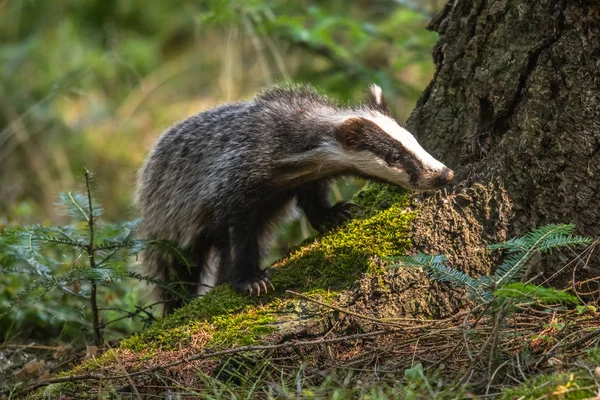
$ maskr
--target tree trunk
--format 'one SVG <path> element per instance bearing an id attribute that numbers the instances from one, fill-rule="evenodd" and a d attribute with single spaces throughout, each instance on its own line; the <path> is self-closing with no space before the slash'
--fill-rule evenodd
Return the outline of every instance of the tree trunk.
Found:
<path id="1" fill-rule="evenodd" d="M 451 190 L 426 199 L 414 232 L 416 245 L 430 251 L 451 251 L 450 257 L 465 269 L 486 272 L 491 265 L 483 257 L 474 265 L 483 243 L 525 233 L 532 228 L 551 223 L 574 223 L 579 233 L 595 237 L 600 236 L 600 3 L 594 0 L 496 0 L 454 0 L 432 21 L 430 28 L 439 32 L 440 37 L 433 53 L 437 73 L 419 101 L 408 122 L 409 127 L 432 154 L 456 171 L 455 183 Z M 578 266 L 581 273 L 598 275 L 600 263 L 592 258 L 589 265 Z M 545 275 L 550 276 L 551 270 L 545 269 Z"/>

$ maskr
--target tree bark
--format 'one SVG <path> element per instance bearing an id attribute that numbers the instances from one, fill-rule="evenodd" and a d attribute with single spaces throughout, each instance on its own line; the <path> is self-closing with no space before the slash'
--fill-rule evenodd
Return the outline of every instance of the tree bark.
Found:
<path id="1" fill-rule="evenodd" d="M 455 185 L 447 192 L 426 198 L 414 232 L 416 245 L 430 251 L 444 251 L 451 247 L 451 257 L 465 268 L 486 273 L 491 264 L 483 257 L 473 266 L 484 243 L 522 234 L 533 228 L 550 223 L 574 223 L 579 233 L 595 237 L 600 236 L 600 3 L 594 0 L 474 0 L 451 0 L 429 26 L 441 35 L 433 53 L 436 70 L 434 78 L 422 95 L 407 124 L 430 152 L 456 171 Z M 600 275 L 600 263 L 593 256 L 589 264 L 579 268 L 587 274 Z"/>

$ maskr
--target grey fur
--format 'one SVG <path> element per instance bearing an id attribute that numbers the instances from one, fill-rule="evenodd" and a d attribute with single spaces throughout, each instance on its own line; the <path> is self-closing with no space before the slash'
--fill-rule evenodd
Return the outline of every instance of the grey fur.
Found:
<path id="1" fill-rule="evenodd" d="M 192 293 L 208 254 L 219 247 L 221 264 L 217 282 L 232 281 L 241 291 L 251 291 L 269 280 L 264 276 L 257 276 L 256 265 L 246 274 L 231 269 L 244 269 L 242 257 L 249 253 L 250 263 L 255 263 L 253 245 L 246 249 L 244 238 L 244 225 L 248 226 L 247 235 L 263 237 L 289 204 L 298 198 L 312 224 L 322 229 L 321 223 L 329 218 L 326 213 L 348 216 L 344 204 L 331 207 L 325 199 L 328 179 L 342 175 L 358 175 L 392 181 L 374 170 L 381 169 L 386 155 L 372 153 L 383 151 L 376 137 L 366 137 L 377 128 L 363 129 L 363 138 L 370 141 L 370 151 L 362 151 L 340 142 L 339 127 L 350 118 L 371 118 L 379 112 L 390 114 L 380 98 L 356 108 L 339 107 L 307 86 L 274 87 L 245 102 L 223 105 L 195 115 L 171 127 L 159 139 L 139 174 L 137 200 L 143 213 L 142 234 L 147 238 L 172 241 L 182 248 L 189 250 L 197 256 L 198 271 L 187 271 L 172 257 L 156 249 L 147 250 L 144 263 L 163 279 L 191 280 Z M 426 170 L 440 174 L 438 170 L 423 168 L 411 159 L 416 166 L 413 175 Z M 433 185 L 431 177 L 426 185 Z"/>

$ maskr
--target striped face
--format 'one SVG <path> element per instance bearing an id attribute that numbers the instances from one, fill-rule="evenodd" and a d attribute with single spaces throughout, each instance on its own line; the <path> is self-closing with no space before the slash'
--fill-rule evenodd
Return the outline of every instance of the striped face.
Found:
<path id="1" fill-rule="evenodd" d="M 381 180 L 413 190 L 427 190 L 442 187 L 453 179 L 453 172 L 434 158 L 421 147 L 412 134 L 398 124 L 388 113 L 379 87 L 372 86 L 370 106 L 374 106 L 374 111 L 361 112 L 344 120 L 337 129 L 336 135 L 343 148 L 343 158 L 359 173 L 368 177 Z"/>

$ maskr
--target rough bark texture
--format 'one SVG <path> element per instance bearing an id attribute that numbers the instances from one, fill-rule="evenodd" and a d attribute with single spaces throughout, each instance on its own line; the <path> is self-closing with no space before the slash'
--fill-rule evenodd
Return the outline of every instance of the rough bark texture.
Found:
<path id="1" fill-rule="evenodd" d="M 427 149 L 457 172 L 456 183 L 450 194 L 425 199 L 423 223 L 416 228 L 415 241 L 420 247 L 436 250 L 455 244 L 461 245 L 521 234 L 535 227 L 550 223 L 574 223 L 580 233 L 596 237 L 600 235 L 600 3 L 596 1 L 526 0 L 454 0 L 429 26 L 441 35 L 433 53 L 437 74 L 422 96 L 408 123 Z M 476 239 L 463 239 L 466 224 L 472 226 L 479 235 Z M 598 275 L 598 261 L 587 270 Z M 439 239 L 427 238 L 431 230 L 438 232 Z M 449 209 L 442 215 L 439 208 Z"/>

